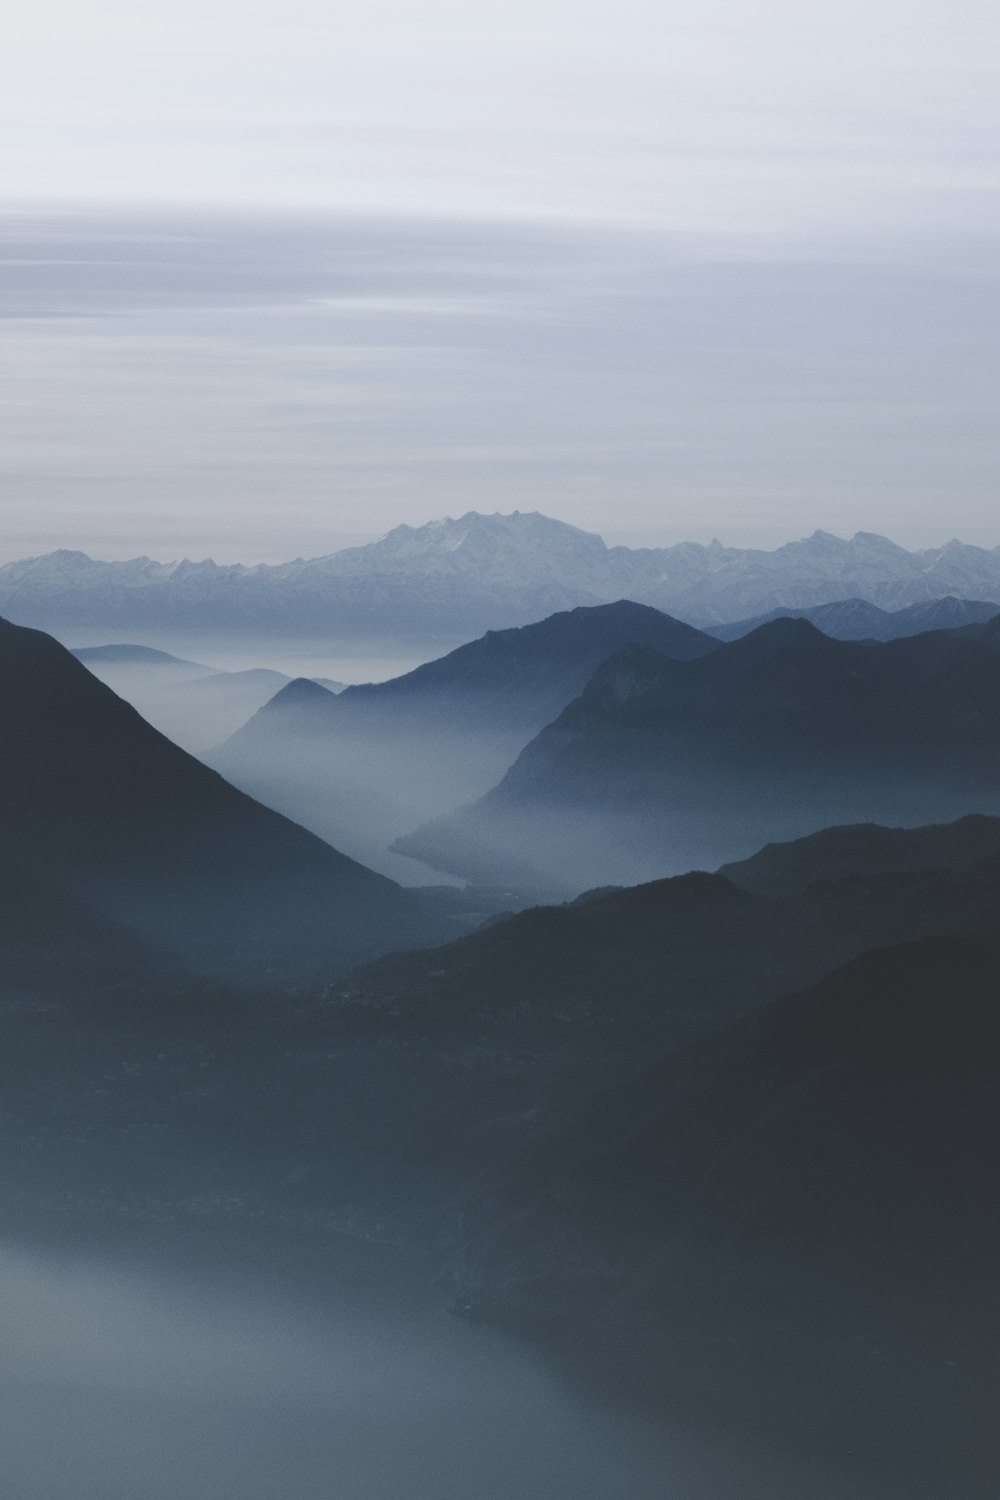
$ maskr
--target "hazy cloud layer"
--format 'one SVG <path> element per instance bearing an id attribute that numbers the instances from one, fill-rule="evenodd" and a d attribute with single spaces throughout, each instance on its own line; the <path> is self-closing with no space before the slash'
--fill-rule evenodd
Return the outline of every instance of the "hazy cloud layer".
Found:
<path id="1" fill-rule="evenodd" d="M 996 540 L 997 180 L 992 148 L 1000 113 L 994 77 L 1000 16 L 985 0 L 795 3 L 515 0 L 503 5 L 377 0 L 358 8 L 304 0 L 183 0 L 165 8 L 113 0 L 40 0 L 9 18 L 0 59 L 0 110 L 8 146 L 0 174 L 0 308 L 4 313 L 4 556 L 63 543 L 119 554 L 143 550 L 265 559 L 325 550 L 396 524 L 469 508 L 537 508 L 613 533 L 664 541 L 688 535 L 767 544 L 815 528 L 879 527 L 907 541 Z M 24 214 L 26 203 L 129 203 L 129 210 Z"/>
<path id="2" fill-rule="evenodd" d="M 308 0 L 182 0 L 161 8 L 115 0 L 38 0 L 9 18 L 0 66 L 0 92 L 13 143 L 6 170 L 7 194 L 300 204 L 388 211 L 541 215 L 651 221 L 680 232 L 740 233 L 763 238 L 993 222 L 993 170 L 987 146 L 998 123 L 994 70 L 1000 20 L 987 0 L 883 0 L 876 7 L 851 0 L 833 6 L 790 0 L 705 0 L 696 6 L 672 0 L 524 0 L 472 5 L 456 0 L 371 0 L 362 7 Z"/>
<path id="3" fill-rule="evenodd" d="M 985 242 L 925 240 L 871 244 L 866 253 L 822 258 L 753 255 L 649 232 L 414 219 L 149 212 L 7 212 L 0 221 L 5 369 L 2 406 L 4 557 L 75 545 L 105 555 L 210 553 L 248 561 L 319 553 L 396 524 L 469 509 L 539 509 L 607 533 L 770 545 L 820 526 L 836 532 L 879 528 L 910 544 L 938 543 L 950 535 L 995 544 L 1000 287 Z"/>
<path id="4" fill-rule="evenodd" d="M 326 1307 L 264 1282 L 228 1293 L 190 1278 L 157 1281 L 110 1266 L 31 1258 L 0 1245 L 4 1340 L 0 1350 L 0 1428 L 7 1492 L 21 1500 L 101 1500 L 130 1495 L 146 1500 L 329 1500 L 332 1495 L 358 1500 L 492 1500 L 541 1495 L 548 1500 L 601 1500 L 620 1492 L 635 1500 L 710 1500 L 737 1487 L 743 1500 L 835 1500 L 839 1481 L 792 1459 L 684 1429 L 661 1434 L 650 1426 L 573 1398 L 543 1365 L 510 1341 L 450 1318 L 441 1309 L 400 1308 L 391 1297 L 351 1294 L 330 1274 Z M 864 1485 L 857 1500 L 877 1500 Z"/>

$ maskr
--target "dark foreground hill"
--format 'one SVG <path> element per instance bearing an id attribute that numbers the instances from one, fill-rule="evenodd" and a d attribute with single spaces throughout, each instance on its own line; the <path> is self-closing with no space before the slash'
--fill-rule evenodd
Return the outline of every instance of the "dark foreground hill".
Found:
<path id="1" fill-rule="evenodd" d="M 896 1159 L 896 1082 L 909 1064 L 905 1050 L 887 1062 L 881 1025 L 865 1034 L 865 987 L 856 976 L 809 1010 L 788 1045 L 788 1072 L 817 1103 L 817 1128 L 792 1111 L 780 1146 L 802 1149 L 807 1193 L 778 1150 L 757 1186 L 751 1112 L 767 1127 L 767 1088 L 785 1062 L 725 1073 L 711 1092 L 712 1032 L 780 994 L 814 984 L 870 946 L 930 936 L 968 938 L 1000 932 L 1000 854 L 949 870 L 872 871 L 810 884 L 780 899 L 743 890 L 720 876 L 694 875 L 519 914 L 439 950 L 388 956 L 340 980 L 284 987 L 137 995 L 136 980 L 83 996 L 53 990 L 42 1005 L 8 1001 L 0 1069 L 0 1228 L 72 1241 L 132 1236 L 146 1246 L 178 1245 L 186 1258 L 224 1241 L 238 1254 L 282 1267 L 308 1261 L 326 1283 L 345 1244 L 369 1261 L 394 1245 L 449 1300 L 452 1268 L 467 1311 L 506 1321 L 557 1354 L 577 1379 L 601 1375 L 622 1395 L 663 1412 L 687 1402 L 729 1429 L 738 1417 L 789 1440 L 819 1441 L 864 1472 L 860 1446 L 869 1409 L 894 1465 L 945 1459 L 969 1436 L 953 1398 L 951 1363 L 967 1371 L 969 1304 L 941 1298 L 924 1314 L 910 1316 L 915 1269 L 897 1306 L 886 1305 L 881 1260 L 860 1291 L 855 1278 L 890 1211 L 904 1213 L 906 1181 L 865 1219 L 865 1182 L 848 1198 L 828 1292 L 814 1248 L 838 1201 L 838 1151 L 854 1139 L 823 1091 L 830 1079 L 839 1086 L 859 1049 L 875 1081 L 856 1090 L 873 1166 Z M 683 1065 L 697 1109 L 671 1160 L 679 1183 L 688 1154 L 700 1181 L 711 1142 L 751 1154 L 719 1201 L 708 1255 L 679 1238 L 680 1271 L 668 1274 L 675 1233 L 660 1222 L 674 1202 L 629 1165 L 631 1139 L 688 1095 L 662 1093 L 660 1058 L 694 1044 Z M 779 1274 L 748 1253 L 755 1233 L 802 1197 L 815 1204 L 819 1227 L 810 1239 L 793 1213 L 781 1233 Z M 944 1076 L 966 1021 L 960 997 L 936 1010 Z M 920 1488 L 909 1469 L 901 1494 L 972 1500 L 957 1464 L 949 1487 Z M 576 1168 L 620 1146 L 623 1154 L 576 1199 Z M 963 945 L 949 968 L 921 962 L 911 1000 L 935 972 L 963 990 Z M 961 1194 L 947 1181 L 939 1192 L 941 1214 L 959 1213 Z M 971 1289 L 975 1227 L 960 1268 Z M 915 1013 L 914 1047 L 925 1047 L 929 1030 Z M 977 1056 L 968 1076 L 972 1109 L 980 1081 Z M 923 1172 L 927 1194 L 938 1193 L 941 1176 Z M 865 1112 L 883 1089 L 885 1116 Z M 972 1370 L 964 1389 L 989 1392 Z M 751 1195 L 744 1230 L 740 1185 Z M 665 1337 L 679 1364 L 662 1358 Z"/>
<path id="2" fill-rule="evenodd" d="M 911 1454 L 910 1494 L 988 1495 L 1000 1472 L 990 1393 L 1000 1373 L 997 1299 L 1000 1217 L 994 1186 L 1000 1142 L 1000 938 L 929 941 L 866 955 L 810 990 L 778 1002 L 639 1074 L 495 1179 L 468 1251 L 463 1296 L 467 1311 L 516 1327 L 657 1408 L 678 1400 L 815 1446 L 818 1429 L 843 1458 L 867 1444 L 875 1455 Z"/>
<path id="3" fill-rule="evenodd" d="M 782 899 L 748 893 L 720 876 L 691 875 L 632 889 L 596 893 L 566 906 L 525 911 L 441 948 L 389 955 L 338 980 L 331 965 L 315 985 L 256 984 L 213 1000 L 134 927 L 109 968 L 106 941 L 112 924 L 75 904 L 79 950 L 97 961 L 80 964 L 61 925 L 68 910 L 34 885 L 4 928 L 7 1047 L 0 1126 L 7 1164 L 23 1154 L 15 1139 L 27 1130 L 27 1198 L 51 1191 L 58 1206 L 68 1171 L 74 1201 L 89 1191 L 160 1197 L 183 1217 L 186 1203 L 208 1188 L 302 1215 L 429 1236 L 438 1263 L 474 1183 L 504 1159 L 570 1122 L 595 1092 L 624 1081 L 655 1057 L 675 1051 L 778 995 L 810 984 L 875 945 L 1000 931 L 1000 851 L 964 870 L 875 873 L 819 884 Z M 31 1140 L 57 1126 L 74 1142 L 68 1165 L 53 1151 L 43 1172 Z M 13 975 L 8 961 L 23 919 L 36 922 Z M 170 1162 L 179 1149 L 191 1167 L 177 1175 Z M 52 955 L 46 969 L 37 958 L 48 933 Z M 185 1038 L 193 1025 L 206 1033 L 194 1046 Z M 186 989 L 186 1004 L 158 999 Z M 45 1006 L 18 1005 L 42 992 Z M 169 1185 L 153 1181 L 161 1167 L 171 1175 Z"/>
<path id="4" fill-rule="evenodd" d="M 476 803 L 427 825 L 397 843 L 397 849 L 452 873 L 559 889 L 635 880 L 745 857 L 766 842 L 799 837 L 832 824 L 870 821 L 906 825 L 1000 810 L 1000 658 L 990 624 L 880 644 L 833 641 L 802 620 L 780 620 L 695 662 L 676 662 L 647 649 L 627 648 L 599 668 L 583 693 L 525 749 L 499 785 Z"/>
<path id="5" fill-rule="evenodd" d="M 912 828 L 889 828 L 872 823 L 829 828 L 793 842 L 769 845 L 746 860 L 724 866 L 717 872 L 744 890 L 759 895 L 781 897 L 798 894 L 812 883 L 873 875 L 886 872 L 963 870 L 1000 851 L 1000 819 L 979 815 L 971 815 L 951 823 Z"/>
<path id="6" fill-rule="evenodd" d="M 0 810 L 5 882 L 14 896 L 21 881 L 38 892 L 37 941 L 11 921 L 10 942 L 53 962 L 53 953 L 73 958 L 66 945 L 91 932 L 96 951 L 108 949 L 107 933 L 117 932 L 186 968 L 266 977 L 269 972 L 338 967 L 385 949 L 441 937 L 447 929 L 420 901 L 236 790 L 156 732 L 49 636 L 0 621 L 0 695 L 5 721 L 0 747 Z"/>
<path id="7" fill-rule="evenodd" d="M 531 738 L 581 692 L 597 666 L 626 643 L 638 643 L 682 661 L 697 658 L 718 649 L 709 637 L 647 606 L 624 602 L 566 611 L 519 629 L 494 631 L 398 678 L 382 683 L 351 686 L 335 696 L 302 679 L 289 684 L 206 759 L 235 784 L 386 873 L 416 876 L 419 867 L 388 853 L 391 841 L 420 822 L 490 788 Z"/>

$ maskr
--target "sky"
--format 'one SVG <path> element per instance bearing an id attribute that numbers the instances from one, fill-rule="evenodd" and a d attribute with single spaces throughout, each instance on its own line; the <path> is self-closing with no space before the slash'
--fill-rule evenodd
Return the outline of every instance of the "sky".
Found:
<path id="1" fill-rule="evenodd" d="M 216 0 L 74 4 L 39 0 L 8 18 L 0 61 L 0 316 L 4 331 L 0 384 L 0 558 L 74 545 L 105 556 L 193 554 L 251 561 L 322 552 L 406 522 L 467 510 L 539 509 L 621 540 L 710 539 L 768 546 L 814 530 L 880 529 L 914 546 L 948 538 L 998 543 L 996 398 L 1000 392 L 995 58 L 1000 54 L 1000 11 L 978 0 L 853 3 L 607 0 L 326 4 L 308 0 Z"/>

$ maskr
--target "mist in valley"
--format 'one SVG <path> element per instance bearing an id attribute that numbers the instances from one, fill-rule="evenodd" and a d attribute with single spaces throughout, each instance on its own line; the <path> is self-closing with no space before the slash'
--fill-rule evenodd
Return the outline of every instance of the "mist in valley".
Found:
<path id="1" fill-rule="evenodd" d="M 0 751 L 4 843 L 0 1197 L 1 1401 L 6 1470 L 26 1500 L 102 1495 L 421 1500 L 628 1496 L 630 1500 L 937 1498 L 943 1471 L 955 1500 L 980 1500 L 969 1470 L 992 1366 L 983 1313 L 1000 1219 L 983 1208 L 995 1122 L 995 941 L 1000 914 L 1000 820 L 983 816 L 917 832 L 844 828 L 776 847 L 722 875 L 682 873 L 812 826 L 788 795 L 788 767 L 825 738 L 810 709 L 811 675 L 779 673 L 762 734 L 768 744 L 785 695 L 806 727 L 769 779 L 679 757 L 673 770 L 689 804 L 666 795 L 658 702 L 603 690 L 609 665 L 529 649 L 528 669 L 508 670 L 528 644 L 622 621 L 617 605 L 486 638 L 407 677 L 335 693 L 315 682 L 290 681 L 227 742 L 258 747 L 242 791 L 162 735 L 49 635 L 0 623 L 0 675 L 11 717 Z M 501 789 L 558 783 L 572 793 L 549 822 L 539 799 L 508 811 L 510 865 L 487 882 L 446 851 L 441 863 L 480 888 L 446 893 L 401 887 L 349 856 L 418 817 L 487 782 L 513 753 Z M 899 672 L 895 647 L 855 647 L 805 635 L 807 649 L 895 673 L 897 720 L 916 668 L 969 664 L 953 689 L 964 711 L 977 707 L 999 660 L 991 639 L 916 637 Z M 781 621 L 760 638 L 679 661 L 640 647 L 653 680 L 698 684 L 752 652 L 758 703 L 795 624 Z M 871 795 L 855 729 L 833 745 L 845 778 L 807 805 L 817 824 Z M 942 806 L 964 783 L 920 786 L 922 762 L 899 785 L 922 806 Z M 558 904 L 612 873 L 623 885 Z M 302 798 L 301 823 L 279 815 L 292 791 Z"/>
<path id="2" fill-rule="evenodd" d="M 361 1500 L 604 1500 L 617 1493 L 639 1500 L 713 1500 L 737 1492 L 743 1500 L 839 1500 L 844 1479 L 809 1463 L 680 1424 L 667 1431 L 581 1396 L 536 1358 L 499 1334 L 455 1320 L 426 1299 L 349 1286 L 339 1291 L 333 1266 L 322 1298 L 292 1278 L 157 1269 L 111 1257 L 68 1258 L 7 1246 L 0 1253 L 0 1438 L 6 1486 L 22 1500 L 100 1500 L 126 1494 L 138 1500 L 327 1500 L 334 1494 Z M 903 1500 L 898 1492 L 854 1478 L 850 1493 L 859 1500 Z"/>
<path id="3" fill-rule="evenodd" d="M 380 681 L 403 674 L 440 653 L 440 644 L 401 642 L 338 645 L 322 638 L 286 641 L 163 631 L 128 631 L 119 639 L 113 630 L 90 632 L 77 628 L 53 633 L 78 654 L 88 669 L 134 707 L 150 723 L 185 749 L 199 755 L 214 750 L 293 678 L 305 678 L 337 691 L 349 683 Z"/>
<path id="4" fill-rule="evenodd" d="M 0 1493 L 11 1500 L 994 1500 L 1000 1489 L 1000 1296 L 1000 618 L 997 197 L 990 171 L 998 23 L 981 1 L 857 7 L 484 4 L 221 0 L 153 8 L 33 0 L 4 37 L 0 81 L 17 138 L 0 196 L 0 318 L 8 362 L 0 566 Z"/>

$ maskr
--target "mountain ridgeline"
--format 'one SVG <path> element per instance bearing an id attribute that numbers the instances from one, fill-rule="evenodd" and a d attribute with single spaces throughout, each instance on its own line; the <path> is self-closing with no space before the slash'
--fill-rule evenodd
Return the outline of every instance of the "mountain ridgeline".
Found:
<path id="1" fill-rule="evenodd" d="M 0 938 L 4 950 L 0 1226 L 69 1243 L 82 1234 L 219 1247 L 327 1282 L 345 1245 L 373 1264 L 388 1247 L 459 1313 L 516 1331 L 574 1377 L 671 1423 L 683 1413 L 845 1465 L 844 1494 L 884 1470 L 906 1496 L 977 1500 L 995 1478 L 990 1395 L 997 1387 L 995 1271 L 1000 864 L 995 748 L 1000 721 L 1000 636 L 994 622 L 879 644 L 833 641 L 804 621 L 780 620 L 724 645 L 642 606 L 614 603 L 489 636 L 394 682 L 333 695 L 312 681 L 292 681 L 242 732 L 271 768 L 309 742 L 328 785 L 354 775 L 367 819 L 411 765 L 448 796 L 475 739 L 526 745 L 497 789 L 448 824 L 454 845 L 485 879 L 509 872 L 576 890 L 594 870 L 606 888 L 463 929 L 454 913 L 470 898 L 406 891 L 245 794 L 163 737 L 46 634 L 0 623 L 0 687 L 7 717 L 0 747 Z M 646 864 L 683 873 L 624 888 L 606 886 Z M 716 856 L 731 861 L 716 874 L 689 869 Z"/>
<path id="2" fill-rule="evenodd" d="M 500 783 L 482 799 L 397 841 L 396 849 L 455 874 L 565 890 L 609 883 L 627 883 L 747 857 L 766 842 L 800 837 L 829 825 L 870 821 L 906 825 L 1000 810 L 1000 649 L 995 623 L 880 643 L 834 641 L 803 620 L 778 620 L 696 661 L 679 662 L 646 648 L 628 646 L 597 669 L 586 690 L 528 745 Z"/>
<path id="3" fill-rule="evenodd" d="M 725 642 L 641 603 L 617 599 L 486 634 L 394 680 L 334 692 L 311 678 L 288 681 L 203 763 L 163 736 L 89 670 L 198 716 L 197 691 L 227 714 L 273 684 L 129 646 L 71 653 L 39 631 L 1 622 L 0 899 L 5 1047 L 0 1063 L 0 1227 L 70 1242 L 80 1232 L 227 1245 L 327 1279 L 337 1254 L 398 1255 L 455 1313 L 517 1333 L 578 1382 L 667 1424 L 688 1417 L 819 1457 L 856 1494 L 882 1476 L 909 1500 L 978 1500 L 995 1489 L 996 1305 L 1000 914 L 1000 616 L 952 600 L 899 612 L 950 627 L 914 634 L 865 602 L 813 611 L 816 621 L 865 638 L 838 640 L 803 618 L 780 617 Z M 398 539 L 380 555 L 411 577 L 415 552 L 451 602 L 485 570 L 500 589 L 512 555 L 478 524 L 457 538 L 451 567 L 439 533 Z M 405 890 L 387 875 L 423 867 L 477 883 L 471 892 Z M 608 550 L 585 543 L 594 571 Z"/>
<path id="4" fill-rule="evenodd" d="M 392 841 L 421 822 L 484 792 L 501 777 L 528 741 L 581 692 L 600 663 L 628 642 L 640 644 L 680 660 L 694 660 L 719 648 L 710 637 L 647 606 L 623 601 L 559 613 L 533 625 L 492 632 L 389 682 L 348 687 L 335 696 L 305 679 L 289 684 L 206 759 L 228 779 L 374 867 L 412 880 L 420 866 L 387 852 Z"/>
<path id="5" fill-rule="evenodd" d="M 470 1181 L 456 1272 L 456 1309 L 529 1338 L 575 1373 L 655 1413 L 680 1409 L 825 1451 L 833 1458 L 901 1467 L 905 1494 L 977 1496 L 998 1462 L 983 1397 L 996 1379 L 995 1259 L 1000 1231 L 991 1188 L 1000 1133 L 994 1077 L 1000 1058 L 997 970 L 1000 926 L 1000 820 L 978 817 L 924 829 L 842 829 L 765 852 L 768 870 L 795 870 L 789 890 L 759 893 L 756 860 L 726 877 L 693 874 L 525 912 L 431 953 L 386 957 L 347 979 L 343 1000 L 378 1033 L 383 1025 L 402 1027 L 411 1056 L 480 1058 L 477 1094 L 435 1122 L 444 1140 L 464 1124 Z"/>
<path id="6" fill-rule="evenodd" d="M 1000 607 L 995 603 L 953 596 L 918 602 L 895 610 L 882 609 L 863 598 L 851 598 L 806 608 L 783 607 L 753 618 L 710 627 L 707 633 L 721 641 L 734 641 L 777 618 L 796 618 L 808 620 L 824 633 L 838 639 L 887 641 L 941 629 L 954 629 L 986 623 L 1000 613 Z"/>
<path id="7" fill-rule="evenodd" d="M 179 658 L 165 652 L 131 644 L 122 643 L 74 649 L 73 653 L 94 675 L 136 708 L 148 722 L 186 750 L 196 754 L 208 750 L 239 728 L 246 719 L 291 681 L 287 673 L 259 667 L 229 672 Z M 341 684 L 319 678 L 321 685 L 337 692 Z"/>
<path id="8" fill-rule="evenodd" d="M 488 629 L 529 623 L 555 611 L 631 598 L 702 626 L 747 619 L 780 608 L 800 609 L 857 598 L 891 611 L 953 595 L 1000 604 L 1000 551 L 952 543 L 913 553 L 880 536 L 862 532 L 847 541 L 821 531 L 771 551 L 686 543 L 664 548 L 607 547 L 600 537 L 538 514 L 486 515 L 472 513 L 419 527 L 399 526 L 378 541 L 314 559 L 255 566 L 186 560 L 165 565 L 145 557 L 107 564 L 67 550 L 0 566 L 0 613 L 20 623 L 52 629 L 69 627 L 121 631 L 229 633 L 275 637 L 460 641 Z"/>
<path id="9" fill-rule="evenodd" d="M 0 685 L 6 726 L 0 745 L 0 827 L 3 833 L 3 880 L 13 892 L 23 882 L 40 893 L 34 933 L 12 924 L 8 936 L 27 964 L 32 954 L 59 955 L 71 967 L 77 941 L 115 967 L 121 934 L 181 971 L 257 977 L 343 965 L 369 953 L 442 937 L 449 929 L 417 899 L 241 793 L 154 730 L 50 637 L 0 621 Z"/>

